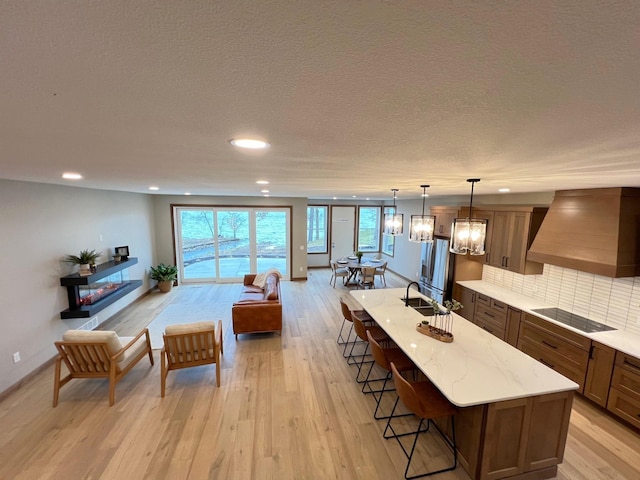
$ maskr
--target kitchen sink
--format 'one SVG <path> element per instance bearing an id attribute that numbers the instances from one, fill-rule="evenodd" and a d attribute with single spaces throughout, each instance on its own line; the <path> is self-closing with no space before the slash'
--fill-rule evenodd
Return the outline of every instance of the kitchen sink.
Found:
<path id="1" fill-rule="evenodd" d="M 433 308 L 429 301 L 419 297 L 414 298 L 409 298 L 408 302 L 408 306 L 412 308 L 416 311 L 424 316 L 433 316 L 434 314 Z M 406 304 L 406 298 L 401 298 L 402 302 Z"/>

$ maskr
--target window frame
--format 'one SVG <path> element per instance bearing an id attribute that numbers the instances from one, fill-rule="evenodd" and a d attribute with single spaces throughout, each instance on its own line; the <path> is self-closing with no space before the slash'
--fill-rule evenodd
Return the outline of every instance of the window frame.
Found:
<path id="1" fill-rule="evenodd" d="M 329 214 L 329 205 L 307 205 L 306 228 L 307 254 L 315 255 L 316 254 L 325 254 L 329 253 L 329 230 L 328 226 Z M 324 246 L 323 250 L 309 251 L 309 234 L 310 226 L 309 219 L 310 209 L 324 209 L 324 224 L 322 228 L 324 233 Z"/>
<path id="2" fill-rule="evenodd" d="M 383 225 L 381 225 L 381 238 L 382 238 L 380 251 L 384 254 L 391 257 L 394 257 L 395 251 L 395 236 L 386 234 L 385 235 Z M 396 213 L 396 208 L 393 206 L 384 206 L 382 209 L 383 213 L 382 218 L 385 218 L 385 215 L 394 214 Z M 390 247 L 387 251 L 386 247 Z"/>
<path id="3" fill-rule="evenodd" d="M 380 251 L 381 242 L 382 220 L 382 210 L 380 206 L 362 205 L 358 205 L 357 210 L 356 242 L 357 250 L 366 253 L 376 253 Z M 365 237 L 361 233 L 361 221 L 362 217 L 361 213 L 363 209 L 376 210 L 376 221 L 377 225 L 374 227 L 375 239 L 375 245 L 370 249 L 362 249 L 360 243 L 361 237 Z"/>

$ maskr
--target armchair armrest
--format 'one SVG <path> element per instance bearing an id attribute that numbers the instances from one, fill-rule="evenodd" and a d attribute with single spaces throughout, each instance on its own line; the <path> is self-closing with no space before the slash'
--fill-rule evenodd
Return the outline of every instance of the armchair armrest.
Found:
<path id="1" fill-rule="evenodd" d="M 257 274 L 245 274 L 244 279 L 244 285 L 252 285 L 254 281 Z"/>
<path id="2" fill-rule="evenodd" d="M 111 356 L 111 361 L 117 361 L 118 357 L 125 353 L 127 349 L 134 345 L 143 335 L 146 335 L 147 342 L 150 346 L 150 337 L 149 332 L 147 328 L 144 328 L 139 334 L 132 338 L 132 340 L 121 348 L 120 350 Z"/>

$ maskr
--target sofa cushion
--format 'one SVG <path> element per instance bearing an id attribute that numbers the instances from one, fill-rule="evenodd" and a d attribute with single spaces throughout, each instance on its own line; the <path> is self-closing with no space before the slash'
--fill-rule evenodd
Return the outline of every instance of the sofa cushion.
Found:
<path id="1" fill-rule="evenodd" d="M 264 289 L 253 285 L 246 285 L 245 287 L 244 285 L 242 292 L 245 293 L 258 293 L 262 295 L 263 295 Z"/>
<path id="2" fill-rule="evenodd" d="M 259 302 L 264 300 L 264 294 L 262 291 L 259 293 L 242 293 L 236 303 L 242 303 Z"/>

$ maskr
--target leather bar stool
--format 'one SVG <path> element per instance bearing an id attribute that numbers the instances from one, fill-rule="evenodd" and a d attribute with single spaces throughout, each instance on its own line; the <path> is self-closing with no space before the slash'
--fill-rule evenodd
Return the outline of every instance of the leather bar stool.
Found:
<path id="1" fill-rule="evenodd" d="M 391 425 L 392 418 L 388 419 L 384 434 L 384 438 L 396 438 L 408 460 L 404 476 L 408 480 L 453 470 L 457 467 L 457 453 L 455 437 L 455 421 L 456 407 L 447 400 L 431 382 L 423 381 L 411 383 L 402 377 L 393 362 L 390 365 L 398 396 L 391 413 L 392 417 L 400 399 L 411 413 L 413 413 L 420 418 L 418 429 L 414 432 L 398 434 L 394 431 Z M 418 438 L 421 433 L 428 432 L 431 425 L 433 425 L 453 452 L 453 464 L 445 468 L 420 474 L 408 475 Z M 433 420 L 447 416 L 451 418 L 451 440 L 448 439 Z M 407 451 L 400 441 L 400 437 L 413 434 L 416 434 L 410 452 Z M 389 428 L 394 435 L 386 435 Z M 426 429 L 421 429 L 426 420 Z"/>

